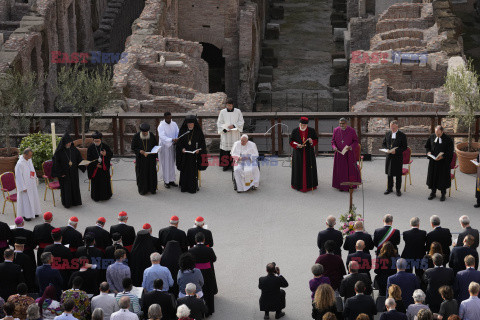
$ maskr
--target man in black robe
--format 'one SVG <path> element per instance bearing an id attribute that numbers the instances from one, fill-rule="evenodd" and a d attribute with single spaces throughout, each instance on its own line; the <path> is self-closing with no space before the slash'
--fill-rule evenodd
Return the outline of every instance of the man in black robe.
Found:
<path id="1" fill-rule="evenodd" d="M 196 242 L 195 241 L 195 237 L 197 233 L 202 232 L 205 236 L 205 242 L 204 242 L 207 247 L 213 247 L 214 244 L 213 239 L 212 232 L 206 228 L 203 217 L 200 216 L 196 218 L 195 223 L 195 227 L 188 229 L 187 234 L 187 241 L 190 248 L 195 246 Z"/>
<path id="2" fill-rule="evenodd" d="M 82 204 L 79 183 L 78 168 L 83 172 L 86 170 L 85 166 L 79 166 L 79 163 L 83 160 L 79 150 L 72 144 L 73 140 L 67 132 L 62 138 L 53 156 L 52 177 L 57 177 L 60 184 L 62 205 L 66 208 L 68 208 Z"/>
<path id="3" fill-rule="evenodd" d="M 55 228 L 51 224 L 54 215 L 50 212 L 45 212 L 43 216 L 44 223 L 35 226 L 33 230 L 33 235 L 35 246 L 38 246 L 37 251 L 37 265 L 41 267 L 42 263 L 40 257 L 43 252 L 45 247 L 53 243 L 51 235 L 51 231 Z"/>
<path id="4" fill-rule="evenodd" d="M 9 245 L 8 242 L 11 238 L 12 233 L 10 228 L 8 224 L 4 222 L 0 221 L 0 262 L 3 262 L 4 260 L 3 254 L 6 249 L 9 249 Z"/>
<path id="5" fill-rule="evenodd" d="M 429 162 L 427 177 L 427 184 L 431 192 L 427 200 L 433 200 L 436 196 L 436 191 L 438 188 L 441 192 L 441 196 L 440 201 L 445 201 L 446 189 L 450 188 L 451 184 L 450 167 L 454 150 L 453 140 L 449 136 L 444 133 L 443 127 L 439 125 L 435 129 L 435 133 L 430 136 L 425 145 Z M 432 157 L 436 158 L 435 161 Z"/>
<path id="6" fill-rule="evenodd" d="M 121 211 L 118 215 L 118 219 L 119 223 L 110 227 L 110 234 L 112 235 L 117 232 L 121 234 L 122 244 L 130 253 L 136 236 L 135 227 L 127 225 L 128 219 L 128 215 L 125 211 Z"/>
<path id="7" fill-rule="evenodd" d="M 182 230 L 178 228 L 179 220 L 178 216 L 172 216 L 170 219 L 170 226 L 165 228 L 160 229 L 158 238 L 161 246 L 165 248 L 168 242 L 172 240 L 178 241 L 182 250 L 182 252 L 186 252 L 188 250 L 187 243 L 187 238 L 186 233 Z"/>
<path id="8" fill-rule="evenodd" d="M 316 161 L 314 148 L 318 143 L 318 137 L 316 131 L 312 128 L 308 126 L 308 118 L 304 117 L 301 117 L 299 127 L 294 129 L 291 134 L 289 144 L 293 148 L 292 161 L 292 169 L 291 184 L 292 188 L 304 192 L 316 189 L 318 185 Z"/>
<path id="9" fill-rule="evenodd" d="M 91 233 L 94 234 L 95 238 L 95 246 L 103 252 L 105 252 L 106 248 L 111 245 L 112 245 L 112 241 L 110 233 L 106 230 L 104 228 L 106 221 L 105 217 L 101 217 L 96 220 L 96 225 L 85 228 L 84 237 L 85 237 L 87 233 Z"/>
<path id="10" fill-rule="evenodd" d="M 176 162 L 177 168 L 180 172 L 180 180 L 179 184 L 182 192 L 196 193 L 199 190 L 198 185 L 198 171 L 206 170 L 208 166 L 208 160 L 206 156 L 206 144 L 203 132 L 194 115 L 188 115 L 184 121 L 180 129 L 176 146 Z"/>
<path id="11" fill-rule="evenodd" d="M 69 219 L 68 224 L 67 226 L 61 228 L 62 236 L 62 244 L 64 245 L 68 245 L 69 250 L 73 253 L 75 253 L 79 247 L 83 246 L 83 237 L 81 233 L 77 230 L 78 222 L 78 218 L 74 216 Z"/>
<path id="12" fill-rule="evenodd" d="M 156 136 L 150 131 L 150 124 L 144 123 L 140 125 L 140 132 L 136 133 L 132 139 L 131 148 L 136 156 L 136 162 L 135 166 L 138 191 L 142 196 L 150 192 L 155 195 L 157 188 L 157 175 L 156 166 L 158 153 L 148 153 L 157 145 Z"/>
<path id="13" fill-rule="evenodd" d="M 25 254 L 35 263 L 35 257 L 34 250 L 35 246 L 33 236 L 33 231 L 24 228 L 24 218 L 20 216 L 15 219 L 15 223 L 16 227 L 12 231 L 12 237 L 10 242 L 10 246 L 14 247 L 15 243 L 17 237 L 21 237 L 25 239 L 24 247 L 23 252 Z"/>
<path id="14" fill-rule="evenodd" d="M 112 194 L 110 178 L 111 180 L 110 171 L 110 162 L 113 154 L 109 146 L 102 142 L 102 133 L 96 131 L 92 136 L 93 140 L 93 144 L 90 145 L 87 151 L 87 160 L 92 162 L 87 167 L 88 177 L 91 181 L 91 197 L 94 201 L 107 200 L 111 198 Z"/>
<path id="15" fill-rule="evenodd" d="M 480 165 L 478 166 L 477 167 L 476 186 L 475 191 L 476 203 L 474 206 L 474 208 L 480 208 Z M 477 154 L 477 158 L 476 161 L 480 163 L 480 152 L 478 156 Z M 478 239 L 476 239 L 477 244 L 478 243 Z"/>
<path id="16" fill-rule="evenodd" d="M 188 251 L 195 257 L 196 268 L 200 269 L 204 280 L 204 284 L 202 290 L 204 295 L 203 297 L 206 303 L 208 310 L 207 316 L 213 314 L 215 310 L 214 305 L 214 297 L 218 292 L 214 267 L 214 262 L 216 262 L 216 256 L 212 248 L 207 247 L 205 244 L 205 236 L 202 232 L 198 232 L 195 236 L 196 245 Z"/>
<path id="17" fill-rule="evenodd" d="M 386 157 L 385 172 L 388 176 L 387 190 L 383 193 L 387 195 L 393 192 L 393 178 L 396 177 L 396 195 L 401 196 L 402 171 L 403 165 L 403 153 L 407 148 L 407 140 L 406 135 L 402 132 L 398 130 L 398 124 L 396 120 L 390 122 L 390 127 L 391 131 L 388 131 L 385 136 L 382 145 L 383 148 L 389 150 Z"/>
<path id="18" fill-rule="evenodd" d="M 14 243 L 14 256 L 13 263 L 19 265 L 21 268 L 24 276 L 25 282 L 28 288 L 29 292 L 35 292 L 35 277 L 36 267 L 35 262 L 29 256 L 24 253 L 24 247 L 27 241 L 25 237 L 20 236 L 15 238 Z"/>
<path id="19" fill-rule="evenodd" d="M 48 246 L 44 249 L 44 253 L 49 252 L 53 255 L 53 259 L 52 268 L 59 270 L 63 280 L 63 290 L 68 289 L 68 283 L 71 273 L 70 267 L 73 256 L 69 249 L 62 244 L 62 233 L 60 228 L 54 228 L 51 233 L 54 243 Z"/>

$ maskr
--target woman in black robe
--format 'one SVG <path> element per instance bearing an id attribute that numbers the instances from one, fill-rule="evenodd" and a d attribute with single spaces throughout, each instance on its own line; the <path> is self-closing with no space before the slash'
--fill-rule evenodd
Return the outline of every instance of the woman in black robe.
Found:
<path id="1" fill-rule="evenodd" d="M 137 236 L 133 245 L 131 256 L 132 261 L 133 262 L 129 263 L 131 270 L 132 281 L 134 286 L 142 287 L 143 275 L 145 269 L 151 266 L 150 255 L 156 251 L 153 239 L 148 230 L 142 230 L 137 232 Z"/>
<path id="2" fill-rule="evenodd" d="M 176 164 L 177 168 L 180 172 L 180 180 L 179 184 L 182 192 L 196 193 L 199 190 L 198 185 L 198 171 L 206 170 L 208 166 L 208 160 L 206 156 L 206 145 L 204 135 L 200 126 L 197 121 L 194 115 L 187 116 L 182 125 L 179 132 L 179 138 L 176 144 Z M 199 150 L 195 153 L 189 153 L 188 151 L 194 152 L 195 150 Z"/>
<path id="3" fill-rule="evenodd" d="M 179 259 L 182 254 L 182 250 L 179 241 L 171 240 L 167 242 L 164 252 L 161 257 L 160 264 L 163 266 L 168 268 L 174 280 L 174 286 L 171 287 L 169 291 L 171 293 L 176 297 L 178 297 L 178 292 L 179 290 L 177 281 L 177 277 L 179 269 Z"/>
<path id="4" fill-rule="evenodd" d="M 61 197 L 62 205 L 66 208 L 68 208 L 82 204 L 79 183 L 79 179 L 78 168 L 84 173 L 86 169 L 85 166 L 79 166 L 79 163 L 83 160 L 79 150 L 72 144 L 73 140 L 67 132 L 62 138 L 53 156 L 52 177 L 57 177 L 60 183 Z"/>
<path id="5" fill-rule="evenodd" d="M 113 154 L 109 146 L 103 143 L 102 139 L 102 135 L 100 132 L 96 131 L 92 136 L 94 143 L 90 145 L 87 151 L 87 160 L 92 161 L 87 167 L 88 177 L 91 181 L 91 197 L 94 201 L 107 200 L 111 198 L 112 194 L 110 179 L 110 162 Z"/>
<path id="6" fill-rule="evenodd" d="M 147 154 L 144 152 L 149 152 L 158 144 L 155 135 L 150 131 L 150 125 L 144 122 L 140 127 L 141 132 L 136 133 L 132 139 L 131 148 L 136 156 L 135 170 L 136 172 L 136 178 L 138 189 L 138 191 L 142 196 L 149 192 L 155 195 L 157 188 L 157 175 L 156 166 L 158 154 L 157 153 L 151 154 Z"/>

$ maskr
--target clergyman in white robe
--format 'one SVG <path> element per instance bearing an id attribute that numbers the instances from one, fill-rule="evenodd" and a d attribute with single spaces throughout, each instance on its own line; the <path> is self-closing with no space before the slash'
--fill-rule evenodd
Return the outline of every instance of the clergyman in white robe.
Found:
<path id="1" fill-rule="evenodd" d="M 248 190 L 253 187 L 258 189 L 260 177 L 260 173 L 258 165 L 258 150 L 256 145 L 254 142 L 248 141 L 248 136 L 243 134 L 241 140 L 234 143 L 231 152 L 232 157 L 235 161 L 234 168 L 234 176 L 237 188 L 237 192 L 243 192 Z"/>
<path id="2" fill-rule="evenodd" d="M 41 214 L 41 207 L 37 187 L 38 181 L 31 157 L 33 153 L 31 150 L 20 156 L 15 168 L 15 179 L 17 190 L 17 201 L 18 215 L 28 219 L 36 218 L 34 217 Z"/>
<path id="3" fill-rule="evenodd" d="M 174 139 L 178 138 L 179 129 L 177 125 L 174 121 L 170 120 L 170 123 L 168 123 L 164 120 L 162 120 L 158 127 L 159 143 L 161 147 L 159 153 L 159 158 L 163 176 L 163 180 L 166 185 L 174 185 L 176 179 L 175 174 L 176 167 L 175 164 L 175 148 Z"/>
<path id="4" fill-rule="evenodd" d="M 231 167 L 231 163 L 230 152 L 234 143 L 240 139 L 241 134 L 243 130 L 244 122 L 243 116 L 241 112 L 238 108 L 233 108 L 233 101 L 229 100 L 226 108 L 221 110 L 217 122 L 217 129 L 221 139 L 220 142 L 220 166 L 224 167 L 224 171 Z"/>

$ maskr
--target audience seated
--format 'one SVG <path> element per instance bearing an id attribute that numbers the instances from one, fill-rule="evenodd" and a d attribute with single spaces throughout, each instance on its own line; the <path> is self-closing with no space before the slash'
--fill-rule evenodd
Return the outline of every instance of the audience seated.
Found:
<path id="1" fill-rule="evenodd" d="M 376 305 L 373 299 L 370 295 L 365 295 L 365 284 L 361 281 L 357 281 L 355 284 L 355 291 L 356 295 L 352 297 L 347 299 L 344 306 L 343 314 L 344 320 L 354 320 L 358 319 L 359 315 L 363 314 L 367 317 L 366 320 L 373 320 L 375 315 L 377 314 L 377 310 Z"/>
<path id="2" fill-rule="evenodd" d="M 312 306 L 312 318 L 316 320 L 322 320 L 323 315 L 328 312 L 334 313 L 337 317 L 337 318 L 342 316 L 342 314 L 338 312 L 337 307 L 334 289 L 328 284 L 321 284 L 317 289 Z"/>
<path id="3" fill-rule="evenodd" d="M 321 264 L 324 268 L 324 275 L 330 279 L 331 285 L 334 290 L 338 290 L 339 287 L 344 275 L 346 274 L 345 266 L 340 256 L 335 254 L 334 251 L 336 246 L 335 241 L 329 240 L 325 242 L 324 246 L 326 253 L 319 256 L 315 263 Z"/>
<path id="4" fill-rule="evenodd" d="M 458 314 L 459 309 L 457 300 L 454 299 L 453 295 L 453 291 L 451 287 L 449 286 L 442 286 L 438 290 L 443 300 L 443 301 L 440 306 L 438 313 L 437 319 L 441 320 L 444 319 L 448 319 L 451 315 Z"/>
<path id="5" fill-rule="evenodd" d="M 365 288 L 364 294 L 369 295 L 372 293 L 372 289 L 370 277 L 363 273 L 358 272 L 359 267 L 359 263 L 355 261 L 351 261 L 349 265 L 349 270 L 350 274 L 345 277 L 341 282 L 339 290 L 339 294 L 346 299 L 352 297 L 356 294 L 354 288 L 357 281 L 361 281 L 364 283 L 366 290 Z"/>
<path id="6" fill-rule="evenodd" d="M 314 264 L 311 269 L 312 274 L 315 275 L 313 279 L 309 280 L 309 286 L 312 293 L 311 295 L 312 301 L 313 301 L 316 290 L 317 289 L 319 285 L 324 284 L 322 283 L 330 284 L 330 282 L 329 278 L 323 275 L 324 271 L 323 265 L 319 264 Z"/>
<path id="7" fill-rule="evenodd" d="M 410 304 L 407 308 L 407 312 L 406 314 L 408 318 L 408 320 L 414 320 L 418 312 L 422 309 L 429 309 L 429 307 L 428 306 L 424 304 L 425 298 L 425 293 L 420 289 L 418 289 L 414 291 L 413 296 L 414 304 Z"/>

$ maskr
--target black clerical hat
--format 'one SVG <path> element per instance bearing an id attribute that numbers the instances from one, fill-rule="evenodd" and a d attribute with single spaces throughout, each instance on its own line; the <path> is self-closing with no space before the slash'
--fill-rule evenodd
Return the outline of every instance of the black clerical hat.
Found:
<path id="1" fill-rule="evenodd" d="M 196 117 L 193 115 L 187 115 L 185 121 L 186 119 L 186 123 L 195 123 L 196 121 Z"/>
<path id="2" fill-rule="evenodd" d="M 112 234 L 112 240 L 115 241 L 119 241 L 122 237 L 120 233 L 116 232 Z"/>
<path id="3" fill-rule="evenodd" d="M 147 123 L 142 123 L 140 126 L 140 130 L 143 132 L 148 132 L 150 129 L 150 125 Z"/>
<path id="4" fill-rule="evenodd" d="M 26 244 L 26 238 L 24 237 L 15 237 L 15 244 L 23 245 Z"/>

